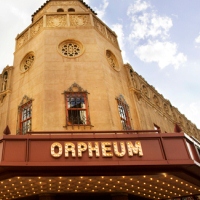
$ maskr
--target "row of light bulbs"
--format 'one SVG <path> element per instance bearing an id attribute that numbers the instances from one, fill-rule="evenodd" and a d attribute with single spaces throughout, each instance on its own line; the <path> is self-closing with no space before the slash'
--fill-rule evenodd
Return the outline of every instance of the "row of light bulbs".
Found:
<path id="1" fill-rule="evenodd" d="M 85 192 L 100 192 L 98 191 L 113 192 L 120 191 L 124 192 L 124 189 L 128 193 L 132 193 L 140 196 L 142 195 L 151 198 L 156 199 L 165 198 L 170 198 L 173 196 L 182 196 L 193 195 L 194 190 L 195 191 L 197 192 L 194 193 L 200 192 L 200 189 L 189 184 L 174 178 L 175 177 L 170 177 L 169 181 L 174 181 L 172 182 L 178 183 L 182 186 L 186 186 L 188 188 L 193 191 L 193 192 L 189 192 L 188 190 L 182 189 L 180 187 L 176 187 L 175 185 L 172 186 L 171 184 L 157 180 L 153 183 L 156 183 L 164 185 L 170 189 L 175 190 L 176 188 L 176 192 L 173 192 L 169 190 L 165 189 L 163 189 L 159 184 L 159 190 L 161 191 L 152 191 L 154 187 L 156 189 L 158 189 L 158 186 L 154 186 L 145 182 L 141 182 L 147 187 L 153 188 L 152 189 L 149 189 L 141 187 L 141 184 L 139 180 L 135 181 L 136 184 L 140 184 L 140 186 L 136 186 L 136 188 L 132 183 L 131 187 L 127 188 L 123 188 L 121 185 L 112 184 L 112 190 L 108 183 L 105 184 L 105 186 L 99 186 L 95 185 L 93 189 L 86 187 L 84 188 Z M 32 179 L 28 179 L 28 182 L 30 182 L 31 190 L 25 190 L 21 194 L 18 190 L 16 193 L 17 188 L 15 187 L 13 192 L 9 189 L 2 191 L 1 190 L 2 198 L 7 199 L 25 196 L 25 195 L 28 196 L 40 193 L 51 192 L 66 192 L 64 191 L 73 192 L 79 192 L 79 190 L 77 190 L 81 187 L 77 185 L 75 190 L 74 186 L 70 184 L 70 182 L 74 182 L 72 178 L 67 178 L 69 179 L 64 178 L 64 182 L 68 180 L 67 188 L 63 186 L 61 186 L 63 177 L 59 177 L 59 185 L 57 189 L 52 188 L 53 181 L 57 183 L 57 180 L 54 179 L 56 178 L 48 179 L 49 183 L 46 183 L 44 181 L 40 181 L 44 178 L 38 176 L 40 188 L 34 188 L 32 183 Z M 115 181 L 116 177 L 108 178 L 103 176 L 101 177 L 97 177 L 103 180 L 109 181 L 112 183 L 113 179 Z M 142 181 L 146 180 L 147 181 L 154 181 L 154 178 L 146 176 L 143 176 L 144 179 Z M 94 182 L 92 178 L 84 177 L 80 177 L 81 180 L 85 180 L 85 179 L 90 182 Z M 7 181 L 1 181 L 1 184 L 16 181 L 16 178 L 12 179 L 14 180 L 10 179 Z M 22 187 L 24 189 L 23 181 L 19 181 L 22 179 L 18 176 L 17 179 Z M 118 184 L 124 183 L 125 187 L 127 187 L 128 184 L 118 180 L 118 181 L 115 182 Z M 129 181 L 131 181 L 135 180 L 135 178 L 129 177 Z M 124 180 L 128 181 L 125 176 L 120 177 Z M 86 186 L 90 186 L 92 184 L 88 183 L 87 182 Z M 13 188 L 15 185 L 13 182 L 11 185 Z M 97 183 L 99 184 L 101 183 L 100 179 Z M 5 184 L 4 189 L 8 188 Z M 79 181 L 78 184 L 81 184 L 81 181 Z M 70 186 L 73 186 L 73 189 L 70 188 Z M 167 178 L 166 174 L 164 177 Z M 46 185 L 44 188 L 45 183 Z M 119 177 L 116 178 L 119 179 Z M 135 190 L 132 189 L 135 188 Z M 46 177 L 45 180 L 46 182 Z"/>

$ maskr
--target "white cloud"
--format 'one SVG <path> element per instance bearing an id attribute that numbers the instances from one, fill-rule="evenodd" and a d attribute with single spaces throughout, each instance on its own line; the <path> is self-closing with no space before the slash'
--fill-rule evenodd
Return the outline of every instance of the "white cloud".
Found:
<path id="1" fill-rule="evenodd" d="M 189 106 L 185 104 L 182 104 L 180 108 L 181 112 L 185 114 L 186 117 L 187 115 L 187 119 L 191 120 L 194 124 L 195 123 L 198 128 L 200 128 L 200 111 L 199 113 L 200 107 L 200 101 L 196 101 L 198 102 L 194 102 L 189 105 Z"/>
<path id="2" fill-rule="evenodd" d="M 144 45 L 138 46 L 134 52 L 140 59 L 141 60 L 145 62 L 154 62 L 158 63 L 159 67 L 162 69 L 166 67 L 167 66 L 172 65 L 177 69 L 184 63 L 187 61 L 187 57 L 183 54 L 182 53 L 178 53 L 177 49 L 177 45 L 174 43 L 167 42 L 153 41 L 148 41 L 148 43 Z"/>
<path id="3" fill-rule="evenodd" d="M 131 22 L 132 29 L 131 33 L 129 36 L 130 39 L 138 39 L 136 40 L 145 39 L 150 37 L 154 38 L 159 36 L 160 37 L 164 39 L 168 37 L 168 33 L 171 27 L 173 26 L 171 18 L 170 18 L 166 16 L 160 16 L 153 12 L 148 12 L 150 13 L 144 12 L 146 13 L 142 13 L 139 15 L 133 15 L 131 16 L 132 24 Z"/>
<path id="4" fill-rule="evenodd" d="M 150 3 L 149 5 L 148 3 L 144 1 L 142 2 L 139 0 L 137 0 L 135 3 L 135 4 L 130 5 L 127 13 L 128 15 L 133 14 L 140 13 L 138 12 L 144 11 L 148 8 L 150 7 Z"/>
<path id="5" fill-rule="evenodd" d="M 115 25 L 111 25 L 113 26 L 111 27 L 113 31 L 117 34 L 119 45 L 122 51 L 122 56 L 125 63 L 129 62 L 128 61 L 126 55 L 124 46 L 125 42 L 125 36 L 123 30 L 123 25 L 121 24 L 113 24 Z"/>
<path id="6" fill-rule="evenodd" d="M 108 0 L 103 0 L 103 4 L 101 4 L 99 8 L 95 7 L 94 9 L 97 13 L 99 18 L 102 19 L 104 16 L 106 12 L 106 8 L 107 8 L 109 4 Z"/>
<path id="7" fill-rule="evenodd" d="M 127 14 L 131 20 L 131 31 L 129 35 L 129 40 L 134 46 L 135 51 L 134 52 L 137 57 L 144 62 L 156 62 L 161 69 L 165 68 L 166 66 L 173 65 L 177 69 L 183 64 L 187 61 L 187 57 L 182 53 L 178 52 L 178 48 L 176 43 L 169 41 L 170 35 L 170 30 L 173 25 L 171 17 L 158 15 L 151 5 L 145 1 L 137 0 L 130 7 L 127 12 Z"/>
<path id="8" fill-rule="evenodd" d="M 197 45 L 196 47 L 200 46 L 200 34 L 195 40 L 195 41 Z"/>

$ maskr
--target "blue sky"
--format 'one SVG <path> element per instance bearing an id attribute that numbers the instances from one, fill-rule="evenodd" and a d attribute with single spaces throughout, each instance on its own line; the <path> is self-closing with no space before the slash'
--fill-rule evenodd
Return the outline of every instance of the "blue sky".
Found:
<path id="1" fill-rule="evenodd" d="M 98 13 L 98 17 L 106 23 L 110 28 L 116 32 L 120 45 L 125 63 L 130 63 L 134 70 L 144 77 L 148 83 L 152 85 L 167 99 L 169 99 L 173 106 L 177 107 L 185 116 L 200 128 L 200 60 L 200 0 L 108 0 L 84 0 L 90 7 Z M 0 46 L 0 73 L 5 66 L 13 64 L 13 55 L 15 43 L 15 37 L 27 27 L 31 22 L 31 16 L 46 0 L 29 1 L 23 0 L 7 0 L 5 1 L 0 1 L 0 25 L 1 29 Z"/>

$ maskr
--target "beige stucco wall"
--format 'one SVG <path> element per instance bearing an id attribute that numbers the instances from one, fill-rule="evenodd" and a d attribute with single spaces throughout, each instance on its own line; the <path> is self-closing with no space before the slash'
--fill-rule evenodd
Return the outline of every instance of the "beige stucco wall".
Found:
<path id="1" fill-rule="evenodd" d="M 90 28 L 85 28 L 81 30 L 77 28 L 66 29 L 54 28 L 46 28 L 22 47 L 15 52 L 14 67 L 12 82 L 12 91 L 9 104 L 10 103 L 8 123 L 12 134 L 16 134 L 18 111 L 18 107 L 22 99 L 25 95 L 34 100 L 33 101 L 32 131 L 59 131 L 66 130 L 65 126 L 66 124 L 65 102 L 63 92 L 66 90 L 75 82 L 90 93 L 88 94 L 89 106 L 89 111 L 93 130 L 121 130 L 122 126 L 119 117 L 117 102 L 115 98 L 121 94 L 123 95 L 127 102 L 131 106 L 131 102 L 126 80 L 126 71 L 123 65 L 120 49 L 116 47 L 100 34 L 92 27 Z M 82 43 L 85 50 L 81 56 L 76 58 L 67 58 L 61 55 L 58 51 L 58 46 L 63 40 L 72 39 Z M 35 60 L 32 67 L 27 71 L 23 73 L 20 70 L 21 61 L 28 52 L 34 52 Z M 115 55 L 121 69 L 119 72 L 113 69 L 109 64 L 106 57 L 106 49 L 111 50 Z M 84 130 L 90 129 L 90 127 L 84 127 Z M 68 131 L 72 128 L 68 126 Z M 78 127 L 73 127 L 73 129 L 78 129 Z"/>
<path id="2" fill-rule="evenodd" d="M 18 107 L 25 95 L 33 100 L 32 125 L 32 131 L 53 131 L 76 130 L 122 130 L 116 98 L 122 95 L 129 106 L 131 123 L 132 128 L 136 130 L 150 130 L 154 129 L 154 124 L 160 126 L 162 132 L 174 132 L 174 124 L 178 124 L 184 132 L 199 138 L 199 131 L 194 124 L 189 121 L 161 95 L 140 76 L 135 72 L 129 64 L 124 65 L 119 47 L 116 39 L 116 35 L 87 8 L 82 5 L 79 1 L 73 1 L 77 3 L 69 3 L 72 1 L 52 1 L 34 15 L 34 22 L 17 37 L 12 72 L 9 76 L 9 88 L 6 92 L 6 96 L 0 105 L 0 136 L 8 124 L 12 134 L 16 134 L 19 125 L 18 118 Z M 65 100 L 63 92 L 67 90 L 73 83 L 77 83 L 79 86 L 88 91 L 89 110 L 92 127 L 79 127 L 77 126 L 65 128 L 66 122 Z M 84 53 L 78 57 L 74 58 L 69 58 L 65 57 L 59 53 L 58 46 L 60 43 L 69 39 L 80 42 L 84 48 Z M 24 73 L 20 70 L 20 66 L 23 59 L 29 52 L 33 52 L 35 57 L 34 62 L 30 69 Z M 106 50 L 110 50 L 116 57 L 120 69 L 118 72 L 110 66 L 106 57 Z M 72 14 L 76 17 L 74 22 L 66 10 L 71 7 L 75 7 L 76 12 Z M 66 17 L 61 17 L 60 13 L 56 13 L 58 8 L 62 8 L 66 11 L 61 14 Z M 159 105 L 157 105 L 154 99 L 155 94 L 159 100 Z M 168 108 L 168 112 L 164 107 L 165 103 Z M 2 92 L 0 92 L 0 97 L 2 96 Z M 180 116 L 183 119 L 179 121 Z"/>

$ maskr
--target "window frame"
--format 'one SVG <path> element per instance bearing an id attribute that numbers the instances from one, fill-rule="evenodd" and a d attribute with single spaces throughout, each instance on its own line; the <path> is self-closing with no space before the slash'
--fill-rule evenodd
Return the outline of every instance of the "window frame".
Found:
<path id="1" fill-rule="evenodd" d="M 65 92 L 65 96 L 66 114 L 66 126 L 91 126 L 90 118 L 89 113 L 89 106 L 87 94 L 89 93 L 83 91 L 79 92 L 81 91 L 75 92 L 71 91 L 67 91 Z M 75 98 L 82 98 L 84 101 L 84 108 L 79 107 L 75 108 L 73 108 L 69 107 L 69 103 L 68 99 L 70 98 L 74 99 Z M 72 111 L 71 113 L 73 113 L 74 110 L 78 118 L 78 121 L 77 119 L 73 120 L 71 122 L 70 117 L 71 119 L 69 112 Z M 85 120 L 84 118 L 83 123 L 81 123 L 81 118 L 80 111 L 85 111 Z M 78 123 L 76 123 L 76 120 L 77 120 Z M 81 104 L 81 99 L 80 102 Z"/>
<path id="2" fill-rule="evenodd" d="M 116 98 L 118 106 L 118 111 L 120 119 L 120 121 L 122 125 L 123 130 L 132 130 L 131 124 L 131 120 L 130 115 L 129 107 L 122 95 L 121 94 L 119 98 Z M 123 112 L 122 110 L 123 108 Z"/>
<path id="3" fill-rule="evenodd" d="M 29 101 L 20 106 L 19 107 L 19 129 L 18 134 L 21 135 L 25 135 L 26 133 L 31 131 L 32 125 L 32 100 L 29 100 Z M 24 113 L 25 115 L 24 111 L 26 111 L 26 116 L 24 119 Z M 31 123 L 27 124 L 25 123 L 29 122 Z M 25 128 L 24 127 L 25 124 Z"/>

